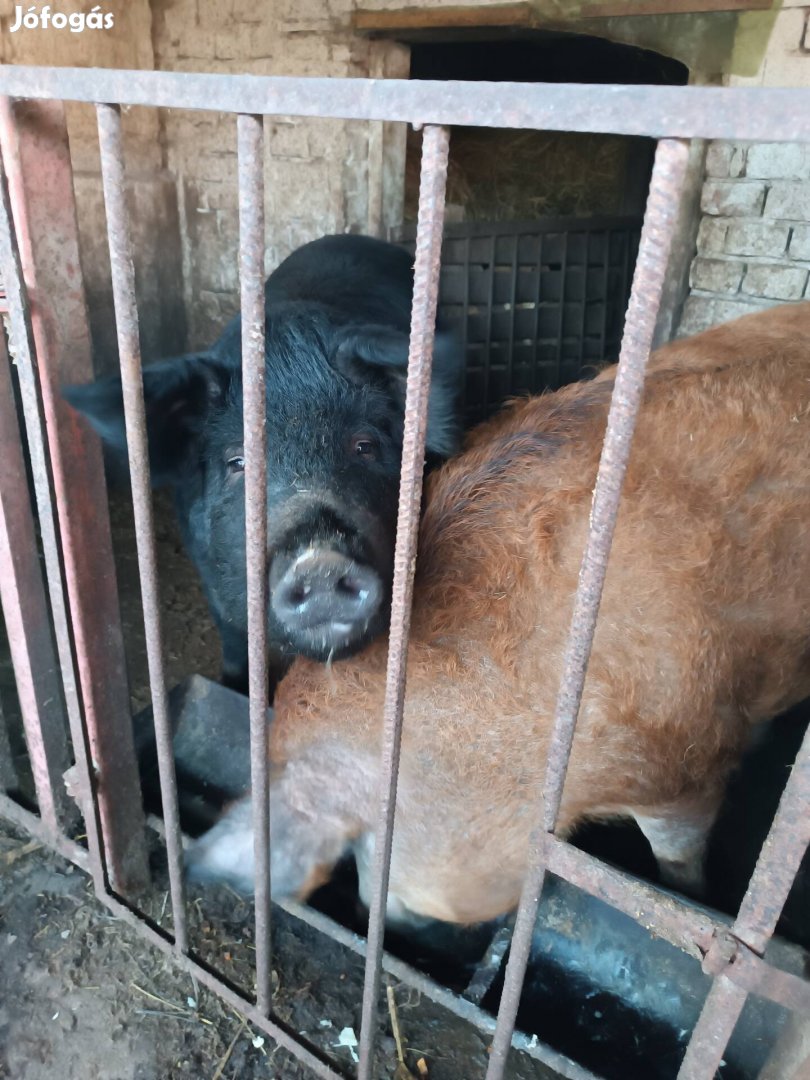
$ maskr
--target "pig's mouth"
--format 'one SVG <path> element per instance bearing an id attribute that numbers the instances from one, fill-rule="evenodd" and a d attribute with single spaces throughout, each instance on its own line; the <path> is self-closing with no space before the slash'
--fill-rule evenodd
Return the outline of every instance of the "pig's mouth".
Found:
<path id="1" fill-rule="evenodd" d="M 271 564 L 269 582 L 271 612 L 282 628 L 285 641 L 291 652 L 317 660 L 341 659 L 354 653 L 384 628 L 387 606 L 387 589 L 381 576 L 367 561 L 323 543 L 314 543 L 291 553 L 277 552 Z"/>

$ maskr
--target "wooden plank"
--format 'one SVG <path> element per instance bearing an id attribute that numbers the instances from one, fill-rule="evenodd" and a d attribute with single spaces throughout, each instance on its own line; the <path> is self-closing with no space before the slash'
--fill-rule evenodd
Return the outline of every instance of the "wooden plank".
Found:
<path id="1" fill-rule="evenodd" d="M 361 7 L 352 14 L 352 28 L 359 33 L 394 33 L 416 31 L 493 28 L 536 29 L 545 26 L 568 26 L 585 20 L 609 18 L 681 14 L 702 14 L 770 10 L 774 0 L 596 0 L 592 3 L 584 0 L 577 8 L 563 15 L 556 7 L 544 13 L 542 4 L 519 3 L 479 6 L 450 6 L 443 8 L 408 8 L 376 10 Z"/>
<path id="2" fill-rule="evenodd" d="M 695 14 L 740 12 L 756 10 L 770 10 L 773 6 L 773 0 L 607 0 L 590 4 L 584 3 L 578 16 L 582 19 L 680 14 Z"/>
<path id="3" fill-rule="evenodd" d="M 526 3 L 508 4 L 476 7 L 454 6 L 442 8 L 406 8 L 390 10 L 357 9 L 352 16 L 352 28 L 358 32 L 394 32 L 412 30 L 448 29 L 492 27 L 531 27 L 537 22 L 532 4 Z"/>

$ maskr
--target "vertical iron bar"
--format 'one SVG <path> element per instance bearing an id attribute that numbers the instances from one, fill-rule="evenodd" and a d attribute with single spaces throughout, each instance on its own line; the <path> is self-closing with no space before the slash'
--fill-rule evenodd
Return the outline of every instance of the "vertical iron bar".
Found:
<path id="1" fill-rule="evenodd" d="M 545 873 L 545 835 L 554 831 L 592 644 L 625 471 L 629 457 L 676 218 L 677 197 L 685 176 L 688 144 L 675 140 L 660 140 L 657 149 L 638 260 L 593 499 L 588 538 L 582 562 L 562 671 L 543 791 L 541 824 L 532 838 L 525 882 L 520 901 L 486 1078 L 500 1080 L 504 1074 Z"/>
<path id="2" fill-rule="evenodd" d="M 2 453 L 2 469 L 0 473 L 0 600 L 5 621 L 28 751 L 34 779 L 39 812 L 48 831 L 55 834 L 77 812 L 67 795 L 62 778 L 70 764 L 66 719 L 44 585 L 28 488 L 21 435 L 16 411 L 5 335 L 0 327 L 0 449 Z"/>
<path id="3" fill-rule="evenodd" d="M 714 980 L 690 1039 L 685 1055 L 678 1073 L 677 1080 L 714 1080 L 723 1059 L 724 1053 L 737 1021 L 747 998 L 747 992 L 720 974 Z"/>
<path id="4" fill-rule="evenodd" d="M 372 1070 L 387 894 L 388 890 L 406 678 L 406 665 L 424 462 L 424 449 L 439 280 L 449 143 L 449 129 L 426 124 L 423 138 L 413 300 L 405 411 L 405 421 L 395 556 L 381 760 L 382 787 L 375 838 L 360 1040 L 358 1080 L 376 1080 Z"/>
<path id="5" fill-rule="evenodd" d="M 774 931 L 810 840 L 810 730 L 804 738 L 791 771 L 774 818 L 731 931 L 733 936 L 761 955 Z M 700 1080 L 714 1075 L 746 1000 L 746 992 L 719 975 L 715 980 L 694 1029 L 677 1080 Z"/>
<path id="6" fill-rule="evenodd" d="M 238 154 L 244 444 L 249 668 L 250 740 L 254 838 L 257 1004 L 263 1015 L 268 1015 L 271 1001 L 269 818 L 267 724 L 268 677 L 266 643 L 267 612 L 266 419 L 265 374 L 264 247 L 263 117 L 240 114 L 237 119 Z"/>
<path id="7" fill-rule="evenodd" d="M 143 816 L 132 732 L 123 640 L 101 451 L 96 437 L 60 397 L 60 386 L 92 377 L 90 336 L 78 248 L 78 232 L 64 107 L 58 101 L 12 101 L 0 97 L 0 137 L 13 219 L 4 195 L 5 234 L 13 248 L 7 255 L 11 267 L 5 279 L 13 350 L 18 369 L 53 619 L 95 889 L 101 893 L 109 884 L 123 895 L 132 895 L 149 880 Z M 37 301 L 29 311 L 29 294 Z"/>
<path id="8" fill-rule="evenodd" d="M 51 609 L 60 664 L 65 704 L 69 722 L 81 793 L 81 808 L 85 821 L 90 867 L 97 892 L 106 887 L 97 804 L 92 799 L 92 783 L 77 685 L 57 533 L 57 525 L 46 450 L 46 437 L 37 384 L 38 369 L 35 363 L 34 334 L 10 202 L 10 193 L 6 181 L 5 149 L 0 157 L 0 266 L 7 296 L 9 327 L 13 344 L 26 430 L 26 439 L 34 486 Z"/>
<path id="9" fill-rule="evenodd" d="M 187 952 L 187 935 L 182 868 L 182 845 L 174 764 L 172 729 L 168 706 L 158 588 L 158 578 L 149 467 L 149 459 L 132 246 L 127 209 L 120 109 L 116 105 L 98 104 L 97 111 L 101 167 L 112 275 L 113 295 L 120 363 L 139 570 L 143 607 L 146 646 L 164 818 L 176 949 Z"/>

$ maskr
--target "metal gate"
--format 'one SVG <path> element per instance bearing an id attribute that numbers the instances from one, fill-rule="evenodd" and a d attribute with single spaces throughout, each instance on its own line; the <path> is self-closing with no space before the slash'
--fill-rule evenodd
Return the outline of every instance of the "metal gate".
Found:
<path id="1" fill-rule="evenodd" d="M 810 737 L 805 739 L 741 907 L 732 928 L 601 863 L 554 836 L 554 831 L 684 175 L 689 137 L 810 141 L 810 91 L 783 90 L 442 83 L 1 68 L 3 169 L 0 179 L 0 271 L 6 288 L 11 347 L 18 368 L 46 574 L 43 583 L 6 358 L 0 356 L 0 432 L 4 464 L 0 489 L 0 576 L 2 599 L 40 813 L 36 815 L 0 794 L 0 812 L 91 873 L 99 900 L 322 1076 L 338 1077 L 337 1069 L 271 1013 L 271 957 L 265 733 L 265 528 L 263 229 L 263 116 L 275 114 L 424 124 L 412 326 L 383 740 L 384 790 L 380 799 L 366 963 L 358 1076 L 373 1080 L 373 1055 L 405 674 L 432 341 L 439 277 L 449 125 L 470 125 L 650 135 L 659 139 L 559 692 L 545 787 L 511 945 L 487 1071 L 488 1080 L 504 1076 L 543 878 L 548 870 L 609 903 L 700 961 L 715 979 L 680 1066 L 680 1080 L 713 1078 L 749 992 L 810 1016 L 810 984 L 761 959 L 810 837 Z M 190 952 L 157 585 L 130 224 L 125 203 L 121 105 L 214 110 L 236 115 L 238 135 L 247 523 L 251 736 L 256 854 L 256 997 L 241 994 Z M 58 385 L 92 375 L 63 100 L 96 105 L 138 545 L 139 562 L 168 851 L 173 932 L 146 919 L 137 905 L 138 887 L 147 879 L 144 834 L 112 570 L 105 489 L 98 446 L 59 399 Z M 72 759 L 71 782 L 83 814 L 86 842 L 75 840 L 74 809 L 61 780 Z"/>

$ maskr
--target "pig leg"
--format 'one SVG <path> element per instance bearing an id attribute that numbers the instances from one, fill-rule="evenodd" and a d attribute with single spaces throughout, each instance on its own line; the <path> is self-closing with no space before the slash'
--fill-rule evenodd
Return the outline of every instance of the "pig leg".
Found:
<path id="1" fill-rule="evenodd" d="M 705 884 L 703 863 L 708 836 L 717 812 L 717 806 L 693 808 L 683 811 L 676 807 L 663 809 L 661 813 L 650 812 L 644 813 L 634 811 L 633 816 L 650 845 L 657 861 L 662 882 L 680 892 L 699 898 L 705 893 Z"/>

